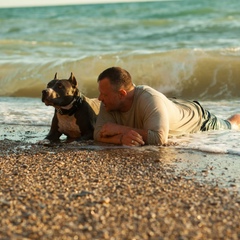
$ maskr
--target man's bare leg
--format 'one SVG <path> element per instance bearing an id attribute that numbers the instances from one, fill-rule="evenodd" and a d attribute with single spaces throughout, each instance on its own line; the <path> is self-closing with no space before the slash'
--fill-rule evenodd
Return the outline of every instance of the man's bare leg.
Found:
<path id="1" fill-rule="evenodd" d="M 236 114 L 227 119 L 231 124 L 232 125 L 232 129 L 239 130 L 240 130 L 240 114 Z"/>

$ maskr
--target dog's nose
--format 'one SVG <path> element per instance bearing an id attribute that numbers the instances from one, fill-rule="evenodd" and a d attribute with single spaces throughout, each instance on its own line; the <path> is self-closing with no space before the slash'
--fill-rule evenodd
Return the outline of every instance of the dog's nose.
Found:
<path id="1" fill-rule="evenodd" d="M 43 91 L 42 89 L 42 96 L 46 96 L 45 97 L 49 95 L 49 90 L 48 89 L 44 89 Z"/>
<path id="2" fill-rule="evenodd" d="M 42 90 L 42 99 L 43 101 L 46 97 L 47 99 L 48 93 L 49 92 L 45 89 L 46 90 Z"/>

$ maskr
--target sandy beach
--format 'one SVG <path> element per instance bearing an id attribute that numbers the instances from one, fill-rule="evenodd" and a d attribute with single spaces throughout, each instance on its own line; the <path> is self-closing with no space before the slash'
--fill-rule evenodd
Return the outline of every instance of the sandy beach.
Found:
<path id="1" fill-rule="evenodd" d="M 198 182 L 186 171 L 176 171 L 176 161 L 181 161 L 176 153 L 169 148 L 163 147 L 153 151 L 152 147 L 138 148 L 118 148 L 111 146 L 100 146 L 91 142 L 45 146 L 26 143 L 20 141 L 0 140 L 0 187 L 0 238 L 6 240 L 11 239 L 236 239 L 240 239 L 240 197 L 239 192 L 226 188 Z"/>
<path id="2" fill-rule="evenodd" d="M 199 101 L 203 106 L 217 116 L 225 119 L 239 111 L 240 66 L 239 27 L 239 15 L 240 1 L 143 1 L 119 3 L 120 1 L 112 0 L 105 4 L 56 5 L 55 0 L 53 6 L 10 8 L 0 8 L 1 24 L 0 47 L 1 51 L 0 102 L 0 240 L 146 240 L 240 240 L 240 234 L 240 132 L 230 131 L 180 137 L 174 144 L 162 147 L 148 146 L 133 148 L 97 144 L 92 141 L 80 143 L 45 145 L 35 144 L 48 134 L 54 109 L 46 106 L 41 100 L 41 93 L 57 71 L 59 78 L 68 78 L 72 72 L 77 78 L 79 90 L 90 98 L 99 96 L 97 78 L 103 70 L 112 66 L 119 66 L 130 72 L 136 85 L 149 85 L 167 96 Z M 15 1 L 17 6 L 25 1 Z M 38 1 L 31 1 L 31 5 L 36 5 Z"/>

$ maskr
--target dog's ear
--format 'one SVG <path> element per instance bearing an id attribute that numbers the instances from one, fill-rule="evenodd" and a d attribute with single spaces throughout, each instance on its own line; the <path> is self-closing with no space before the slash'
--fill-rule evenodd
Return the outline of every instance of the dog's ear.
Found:
<path id="1" fill-rule="evenodd" d="M 71 71 L 71 74 L 69 80 L 71 82 L 72 86 L 77 87 L 77 81 L 75 77 Z"/>
<path id="2" fill-rule="evenodd" d="M 56 71 L 54 78 L 55 81 L 57 78 L 58 78 L 57 73 Z"/>

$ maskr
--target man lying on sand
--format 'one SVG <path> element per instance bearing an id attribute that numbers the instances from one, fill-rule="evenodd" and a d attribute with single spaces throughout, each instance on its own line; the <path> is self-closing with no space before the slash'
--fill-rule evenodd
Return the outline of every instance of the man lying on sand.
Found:
<path id="1" fill-rule="evenodd" d="M 146 144 L 153 145 L 162 145 L 166 144 L 168 140 L 168 136 L 174 136 L 201 131 L 231 129 L 240 129 L 240 114 L 236 114 L 226 120 L 218 118 L 202 107 L 198 102 L 179 99 L 170 99 L 161 93 L 148 86 L 135 86 L 132 81 L 131 76 L 126 70 L 118 67 L 113 67 L 107 69 L 100 74 L 98 78 L 99 90 L 99 100 L 102 102 L 96 124 L 94 134 L 94 139 L 101 142 L 132 146 L 138 146 Z"/>

